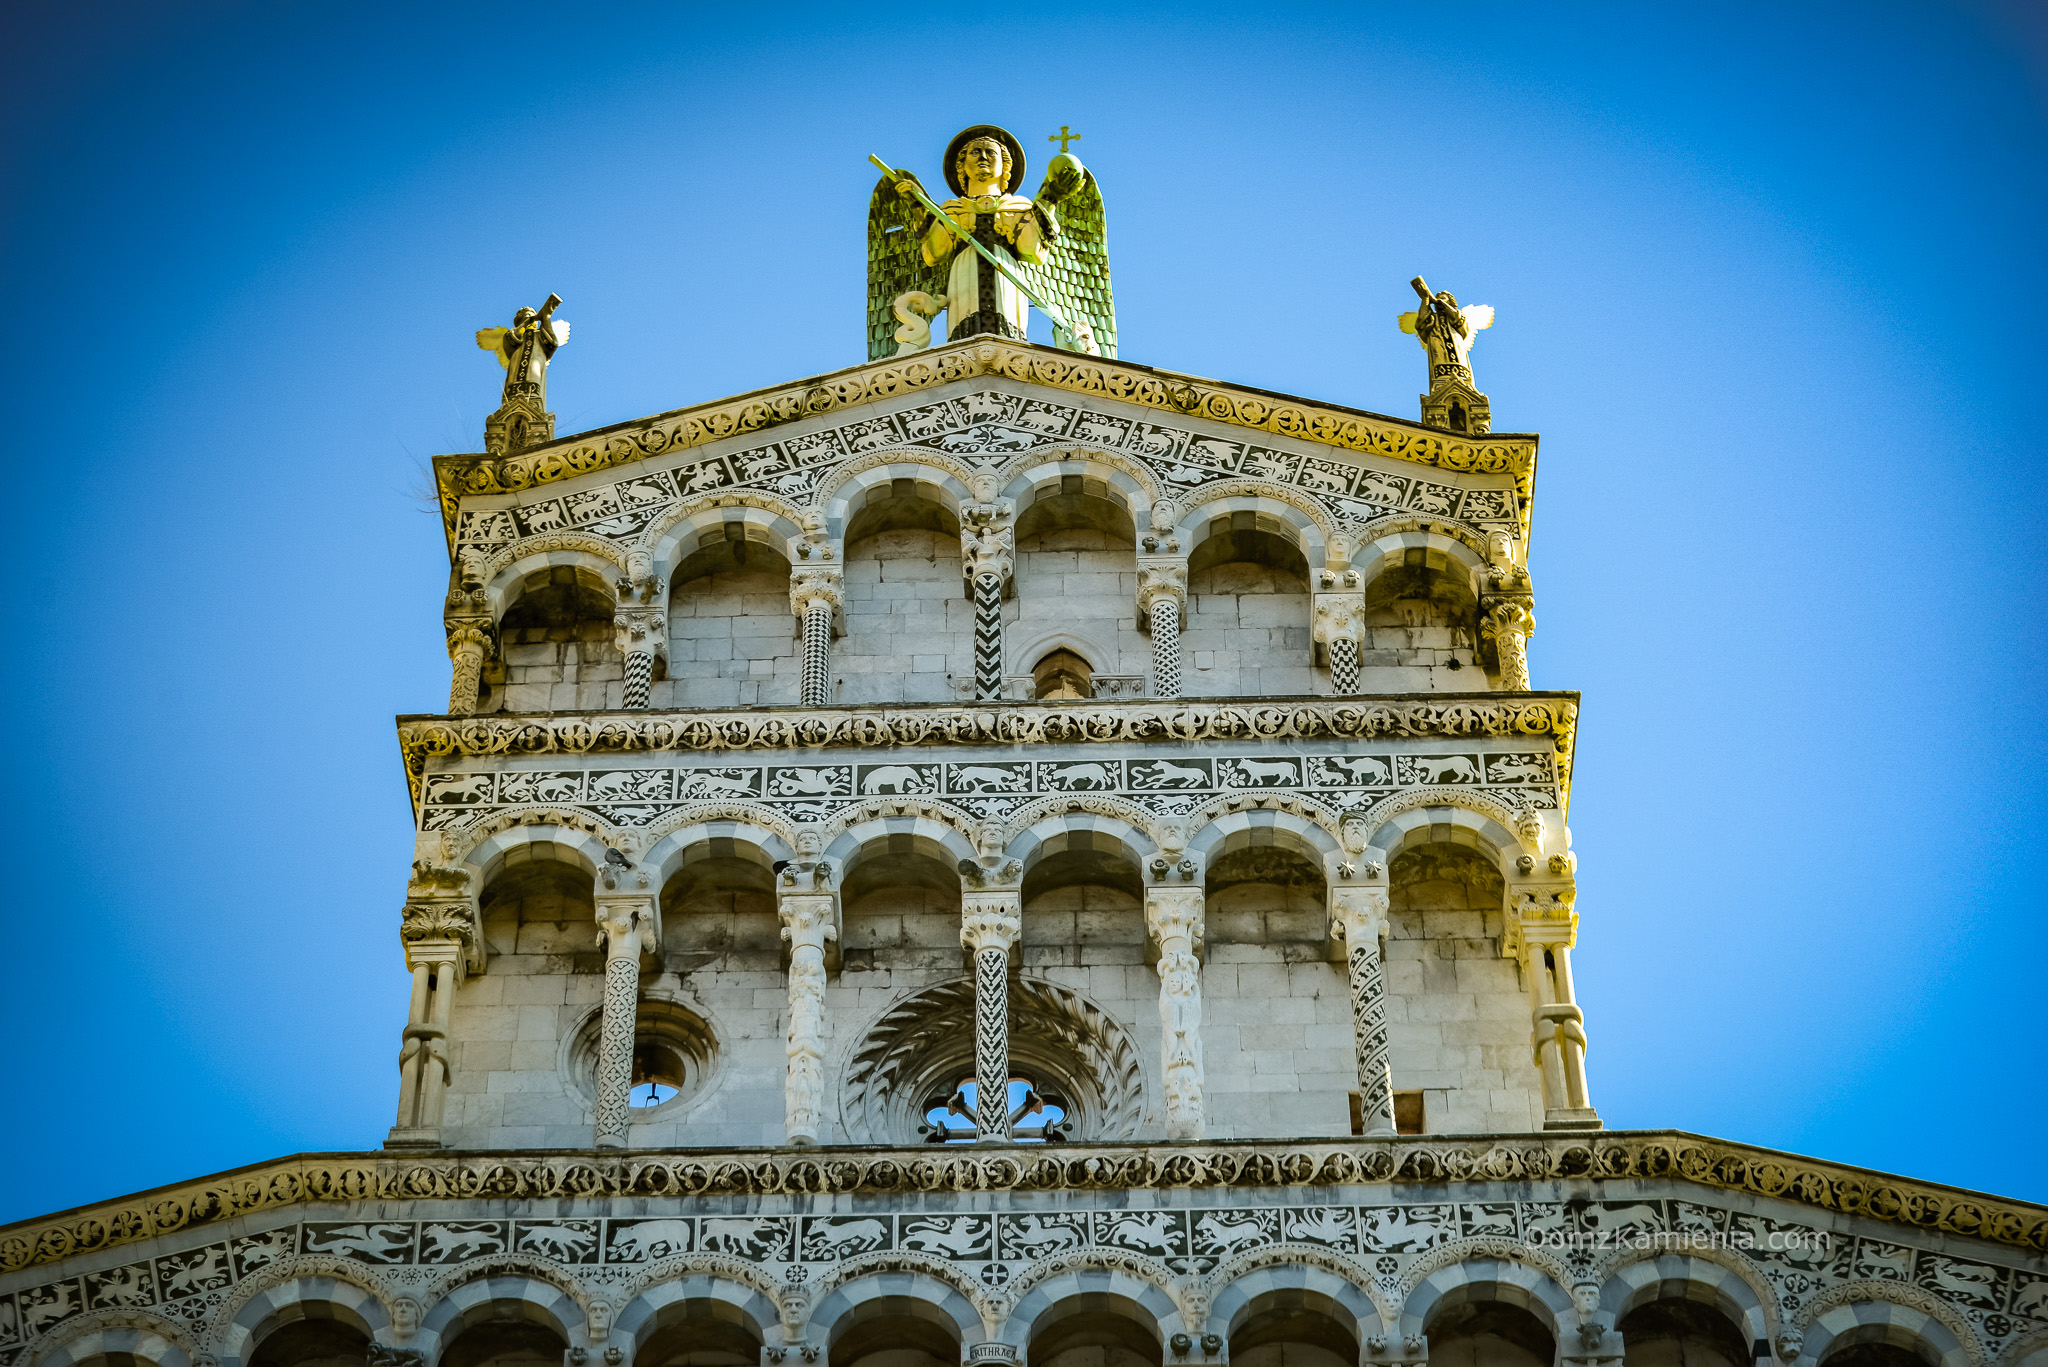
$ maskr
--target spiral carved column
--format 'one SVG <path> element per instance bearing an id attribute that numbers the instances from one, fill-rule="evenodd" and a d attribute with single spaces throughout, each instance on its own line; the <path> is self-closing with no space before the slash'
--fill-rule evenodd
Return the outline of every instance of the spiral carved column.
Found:
<path id="1" fill-rule="evenodd" d="M 963 898 L 962 945 L 974 955 L 976 1032 L 975 1037 L 976 1119 L 978 1142 L 1008 1142 L 1011 1136 L 1009 1120 L 1008 983 L 1010 952 L 1021 934 L 1021 895 L 1013 891 L 968 893 Z"/>
<path id="2" fill-rule="evenodd" d="M 1487 611 L 1482 627 L 1482 635 L 1494 643 L 1498 659 L 1500 686 L 1505 691 L 1528 691 L 1531 687 L 1526 644 L 1534 629 L 1533 614 L 1526 603 L 1510 599 L 1495 602 Z"/>
<path id="3" fill-rule="evenodd" d="M 1382 888 L 1332 888 L 1331 922 L 1346 943 L 1354 1024 L 1356 1062 L 1364 1131 L 1369 1136 L 1392 1136 L 1395 1131 L 1383 968 L 1382 938 L 1388 925 L 1389 896 Z"/>
<path id="4" fill-rule="evenodd" d="M 451 689 L 448 707 L 448 715 L 468 715 L 475 712 L 480 691 L 482 667 L 490 652 L 491 636 L 487 623 L 465 621 L 450 624 L 447 630 L 447 643 L 452 665 Z"/>

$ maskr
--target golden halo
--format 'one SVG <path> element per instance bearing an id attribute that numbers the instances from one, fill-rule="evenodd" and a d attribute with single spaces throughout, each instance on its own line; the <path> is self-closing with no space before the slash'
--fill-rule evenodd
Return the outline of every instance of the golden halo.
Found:
<path id="1" fill-rule="evenodd" d="M 1010 158 L 1010 174 L 1005 193 L 1016 194 L 1024 179 L 1026 161 L 1023 148 L 1016 138 L 1003 128 L 992 125 L 978 125 L 966 129 L 956 135 L 947 148 L 943 165 L 943 173 L 948 186 L 956 196 L 965 195 L 964 187 L 958 182 L 957 161 L 961 148 L 972 139 L 984 136 L 992 137 L 1005 146 Z"/>

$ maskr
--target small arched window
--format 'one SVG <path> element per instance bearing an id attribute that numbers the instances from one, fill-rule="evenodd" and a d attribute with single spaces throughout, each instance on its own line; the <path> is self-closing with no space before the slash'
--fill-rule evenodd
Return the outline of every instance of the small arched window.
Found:
<path id="1" fill-rule="evenodd" d="M 1056 1093 L 1040 1091 L 1029 1078 L 1013 1075 L 1008 1084 L 1011 1136 L 1017 1142 L 1055 1142 L 1073 1137 L 1066 1125 L 1067 1105 Z M 926 1143 L 967 1143 L 976 1139 L 977 1082 L 971 1075 L 959 1081 L 951 1094 L 929 1097 L 924 1108 L 924 1124 L 919 1127 Z"/>
<path id="2" fill-rule="evenodd" d="M 1070 650 L 1063 648 L 1049 652 L 1034 668 L 1034 698 L 1040 700 L 1087 699 L 1093 696 L 1092 668 L 1082 657 Z"/>

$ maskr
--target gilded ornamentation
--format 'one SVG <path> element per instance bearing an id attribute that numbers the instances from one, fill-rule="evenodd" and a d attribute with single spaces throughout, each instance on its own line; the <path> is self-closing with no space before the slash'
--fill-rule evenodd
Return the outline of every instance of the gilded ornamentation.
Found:
<path id="1" fill-rule="evenodd" d="M 1420 275 L 1410 282 L 1422 302 L 1418 310 L 1398 316 L 1401 330 L 1415 336 L 1429 357 L 1429 390 L 1422 398 L 1424 423 L 1459 432 L 1484 433 L 1490 429 L 1490 405 L 1485 395 L 1475 389 L 1468 354 L 1478 331 L 1491 327 L 1494 320 L 1494 308 L 1484 305 L 1460 307 L 1453 295 L 1446 291 L 1431 292 Z"/>
<path id="2" fill-rule="evenodd" d="M 474 334 L 478 347 L 494 354 L 506 372 L 501 404 L 486 423 L 486 450 L 492 455 L 501 457 L 554 440 L 554 415 L 547 411 L 546 374 L 554 352 L 569 338 L 570 326 L 552 316 L 562 300 L 551 292 L 541 309 L 520 308 L 515 314 L 511 328 L 486 328 Z"/>

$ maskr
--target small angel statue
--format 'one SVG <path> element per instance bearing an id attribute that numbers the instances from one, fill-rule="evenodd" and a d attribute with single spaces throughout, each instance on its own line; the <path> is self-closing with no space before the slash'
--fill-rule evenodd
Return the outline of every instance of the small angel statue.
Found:
<path id="1" fill-rule="evenodd" d="M 1065 349 L 1114 357 L 1116 342 L 1100 187 L 1078 158 L 1065 151 L 1052 159 L 1035 199 L 1018 195 L 1026 170 L 1023 148 L 1010 132 L 988 124 L 965 129 L 951 141 L 942 167 L 953 197 L 938 205 L 946 221 L 938 219 L 918 201 L 923 187 L 914 174 L 898 170 L 882 176 L 871 196 L 868 241 L 868 340 L 870 360 L 918 351 L 930 343 L 929 317 L 947 311 L 947 342 L 984 334 L 1024 340 L 1030 301 L 1005 270 L 1063 315 L 1069 326 L 1055 329 L 1055 343 Z M 960 239 L 963 232 L 1004 264 L 1000 270 Z"/>
<path id="2" fill-rule="evenodd" d="M 562 299 L 551 293 L 540 310 L 522 307 L 515 314 L 511 328 L 485 328 L 474 334 L 479 348 L 494 353 L 506 372 L 500 408 L 486 420 L 486 451 L 498 457 L 553 440 L 555 416 L 546 409 L 546 373 L 553 354 L 569 338 L 569 323 L 552 318 Z"/>
<path id="3" fill-rule="evenodd" d="M 486 328 L 475 333 L 478 348 L 494 353 L 506 371 L 503 396 L 507 405 L 518 397 L 532 397 L 543 411 L 546 407 L 545 384 L 547 366 L 556 350 L 569 338 L 570 325 L 551 316 L 562 300 L 552 292 L 540 310 L 522 307 L 515 314 L 511 328 Z"/>
<path id="4" fill-rule="evenodd" d="M 1429 357 L 1429 391 L 1422 396 L 1423 423 L 1460 432 L 1484 433 L 1490 430 L 1490 400 L 1475 387 L 1469 362 L 1470 349 L 1477 332 L 1493 325 L 1495 311 L 1490 305 L 1460 306 L 1449 291 L 1431 292 L 1420 275 L 1410 282 L 1422 302 L 1418 311 L 1400 314 L 1397 320 L 1402 331 L 1415 335 Z"/>
<path id="5" fill-rule="evenodd" d="M 1450 291 L 1430 292 L 1422 276 L 1410 281 L 1423 303 L 1419 310 L 1399 315 L 1398 321 L 1402 331 L 1415 335 L 1429 356 L 1431 386 L 1443 379 L 1454 378 L 1472 384 L 1468 353 L 1477 331 L 1491 327 L 1495 311 L 1491 305 L 1459 306 Z"/>

